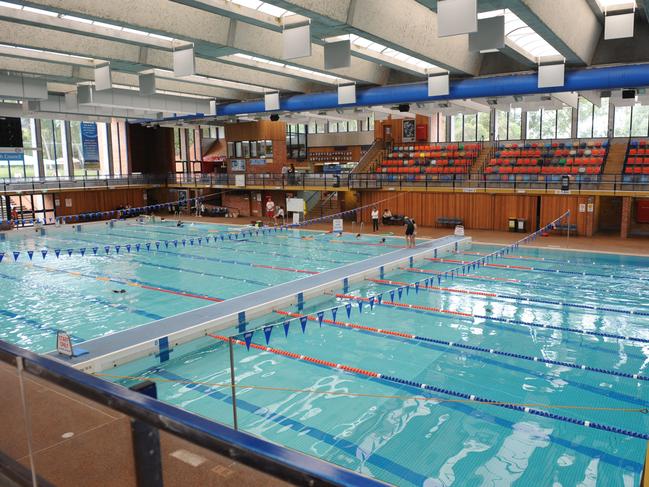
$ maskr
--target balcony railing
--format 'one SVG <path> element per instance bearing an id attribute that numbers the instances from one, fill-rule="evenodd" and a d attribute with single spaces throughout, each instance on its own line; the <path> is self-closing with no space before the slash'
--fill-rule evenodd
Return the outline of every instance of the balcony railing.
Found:
<path id="1" fill-rule="evenodd" d="M 482 174 L 390 174 L 374 173 L 328 174 L 270 174 L 170 174 L 166 182 L 170 186 L 180 185 L 199 187 L 203 186 L 235 188 L 258 187 L 266 189 L 315 189 L 334 190 L 339 189 L 366 190 L 390 190 L 413 189 L 429 190 L 440 189 L 461 192 L 486 192 L 492 190 L 528 191 L 554 193 L 566 191 L 564 175 L 543 175 L 539 176 L 517 175 L 503 180 L 500 175 Z M 599 192 L 615 193 L 636 192 L 649 192 L 649 175 L 597 175 L 580 174 L 568 176 L 567 189 L 571 194 Z"/>
<path id="2" fill-rule="evenodd" d="M 6 178 L 0 179 L 0 192 L 7 192 L 26 191 L 35 192 L 46 190 L 78 189 L 82 188 L 95 189 L 102 188 L 125 187 L 142 185 L 161 184 L 166 184 L 167 180 L 166 176 L 162 175 L 154 175 L 132 174 L 127 176 L 86 176 L 64 177 L 20 178 L 14 178 L 10 179 Z"/>

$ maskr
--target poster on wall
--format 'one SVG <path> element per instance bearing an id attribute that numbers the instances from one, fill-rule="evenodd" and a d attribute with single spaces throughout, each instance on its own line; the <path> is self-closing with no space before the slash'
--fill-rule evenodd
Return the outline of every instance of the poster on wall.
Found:
<path id="1" fill-rule="evenodd" d="M 231 171 L 241 172 L 245 172 L 246 167 L 246 163 L 245 159 L 231 159 L 230 164 Z"/>
<path id="2" fill-rule="evenodd" d="M 178 190 L 178 205 L 179 207 L 183 207 L 187 206 L 188 198 L 188 191 L 186 190 Z"/>
<path id="3" fill-rule="evenodd" d="M 257 166 L 261 165 L 265 165 L 268 161 L 267 159 L 261 159 L 255 158 L 257 159 L 250 159 L 249 161 L 250 165 L 257 165 Z"/>
<path id="4" fill-rule="evenodd" d="M 409 119 L 404 119 L 402 125 L 403 129 L 402 138 L 403 142 L 414 142 L 416 133 L 415 120 Z"/>
<path id="5" fill-rule="evenodd" d="M 97 125 L 93 122 L 80 122 L 80 128 L 83 158 L 84 165 L 91 163 L 99 163 L 99 151 Z"/>

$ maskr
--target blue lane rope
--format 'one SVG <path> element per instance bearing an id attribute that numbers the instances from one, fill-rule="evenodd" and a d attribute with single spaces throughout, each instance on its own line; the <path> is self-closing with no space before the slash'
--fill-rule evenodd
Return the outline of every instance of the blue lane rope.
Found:
<path id="1" fill-rule="evenodd" d="M 586 330 L 570 327 L 566 327 L 542 323 L 538 323 L 512 319 L 483 315 L 455 312 L 447 313 L 442 310 L 438 311 L 430 309 L 426 309 L 426 306 L 414 305 L 406 303 L 390 303 L 383 300 L 382 305 L 396 307 L 394 309 L 409 310 L 463 319 L 472 320 L 476 318 L 505 323 L 546 329 L 550 329 L 595 336 L 644 343 L 649 343 L 649 339 L 619 335 L 610 333 Z M 347 296 L 342 299 L 366 300 L 367 298 Z"/>
<path id="2" fill-rule="evenodd" d="M 584 304 L 584 305 L 573 303 L 560 301 L 546 300 L 535 298 L 493 293 L 489 293 L 489 296 L 480 296 L 484 298 L 498 298 L 515 300 L 521 302 L 539 303 L 553 305 L 598 311 L 604 311 L 632 315 L 645 316 L 649 316 L 649 312 L 637 311 L 633 309 L 629 310 L 591 305 Z M 425 287 L 423 289 L 430 292 L 439 292 L 452 293 L 452 291 L 441 289 L 429 289 Z M 392 286 L 389 283 L 377 282 L 378 285 Z M 469 291 L 465 296 L 472 296 Z M 464 291 L 464 289 L 460 288 L 458 290 Z"/>

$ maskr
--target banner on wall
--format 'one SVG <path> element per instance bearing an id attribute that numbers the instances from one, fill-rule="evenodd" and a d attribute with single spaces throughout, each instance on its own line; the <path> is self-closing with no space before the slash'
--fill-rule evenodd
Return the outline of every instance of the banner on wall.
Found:
<path id="1" fill-rule="evenodd" d="M 97 126 L 95 122 L 81 122 L 80 126 L 82 149 L 84 164 L 93 163 L 99 163 L 99 150 Z"/>
<path id="2" fill-rule="evenodd" d="M 245 159 L 231 159 L 230 163 L 231 171 L 236 171 L 245 172 L 246 167 L 246 163 Z"/>
<path id="3" fill-rule="evenodd" d="M 415 142 L 416 131 L 415 124 L 415 120 L 409 119 L 404 119 L 402 123 L 402 138 L 403 142 Z"/>
<path id="4" fill-rule="evenodd" d="M 10 148 L 0 147 L 0 164 L 4 164 L 5 162 L 12 161 L 24 161 L 24 152 L 23 148 Z"/>

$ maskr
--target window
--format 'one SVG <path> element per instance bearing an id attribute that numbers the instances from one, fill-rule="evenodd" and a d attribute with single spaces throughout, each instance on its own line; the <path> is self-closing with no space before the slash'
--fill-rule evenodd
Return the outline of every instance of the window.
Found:
<path id="1" fill-rule="evenodd" d="M 46 177 L 61 177 L 68 176 L 67 163 L 67 147 L 65 133 L 65 125 L 63 121 L 57 120 L 41 120 L 41 133 L 43 156 L 43 161 Z"/>
<path id="2" fill-rule="evenodd" d="M 577 136 L 580 138 L 603 137 L 608 136 L 609 98 L 602 98 L 599 108 L 584 98 L 579 98 L 578 115 Z"/>
<path id="3" fill-rule="evenodd" d="M 593 122 L 593 137 L 607 137 L 609 130 L 609 116 L 610 98 L 602 98 L 601 101 L 600 107 L 594 107 Z"/>
<path id="4" fill-rule="evenodd" d="M 572 110 L 569 106 L 556 111 L 557 121 L 556 136 L 554 137 L 560 139 L 565 138 L 572 138 Z"/>
<path id="5" fill-rule="evenodd" d="M 554 139 L 556 136 L 556 110 L 544 110 L 543 108 L 541 115 L 541 139 Z"/>
<path id="6" fill-rule="evenodd" d="M 614 118 L 614 137 L 629 137 L 631 129 L 631 115 L 632 107 L 615 107 Z"/>
<path id="7" fill-rule="evenodd" d="M 537 110 L 535 111 L 527 112 L 527 118 L 526 139 L 541 139 L 541 110 Z"/>
<path id="8" fill-rule="evenodd" d="M 463 139 L 461 140 L 468 141 L 475 141 L 477 137 L 477 115 L 464 115 L 463 120 L 464 124 Z"/>
<path id="9" fill-rule="evenodd" d="M 113 119 L 111 123 L 111 144 L 112 152 L 113 174 L 117 176 L 127 176 L 129 172 L 126 138 L 126 126 L 125 122 L 118 121 Z"/>
<path id="10" fill-rule="evenodd" d="M 36 124 L 35 119 L 27 118 L 21 119 L 24 153 L 24 177 L 39 177 L 38 160 L 38 153 L 37 148 L 39 145 L 36 139 Z"/>
<path id="11" fill-rule="evenodd" d="M 647 137 L 649 133 L 649 106 L 635 106 L 632 108 L 631 131 L 631 136 L 636 137 Z"/>
<path id="12" fill-rule="evenodd" d="M 579 98 L 578 111 L 577 134 L 578 138 L 589 138 L 593 136 L 593 121 L 594 105 L 589 101 L 583 98 Z"/>
<path id="13" fill-rule="evenodd" d="M 496 140 L 519 140 L 522 136 L 522 111 L 519 107 L 508 112 L 497 110 L 496 113 Z"/>
<path id="14" fill-rule="evenodd" d="M 290 159 L 302 160 L 306 159 L 307 149 L 307 124 L 288 124 L 287 127 L 286 137 L 287 153 L 287 157 Z"/>
<path id="15" fill-rule="evenodd" d="M 462 141 L 463 135 L 463 117 L 464 116 L 461 114 L 450 116 L 451 134 L 451 141 L 453 142 Z"/>
<path id="16" fill-rule="evenodd" d="M 356 120 L 350 120 L 348 123 L 348 130 L 351 132 L 357 132 L 358 130 L 358 121 Z"/>
<path id="17" fill-rule="evenodd" d="M 44 220 L 48 223 L 53 223 L 55 218 L 54 207 L 54 196 L 51 194 L 29 194 L 31 195 L 9 196 L 10 209 L 18 211 L 18 219 L 23 221 L 23 227 L 27 221 L 28 226 L 30 220 Z"/>
<path id="18" fill-rule="evenodd" d="M 97 123 L 98 137 L 99 150 L 100 164 L 100 175 L 110 175 L 110 161 L 108 137 L 108 123 Z"/>
<path id="19" fill-rule="evenodd" d="M 490 113 L 477 113 L 477 140 L 489 140 L 490 136 Z"/>

